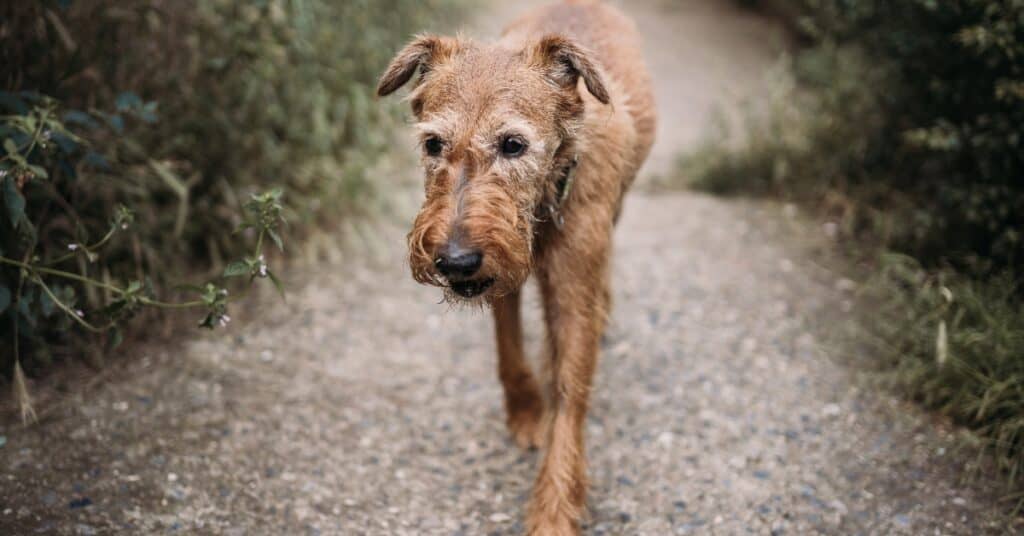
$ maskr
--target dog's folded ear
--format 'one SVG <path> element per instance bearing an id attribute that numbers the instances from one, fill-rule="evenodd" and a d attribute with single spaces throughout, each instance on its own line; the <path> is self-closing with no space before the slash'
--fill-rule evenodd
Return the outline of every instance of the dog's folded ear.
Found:
<path id="1" fill-rule="evenodd" d="M 456 39 L 429 34 L 422 34 L 415 38 L 399 52 L 391 62 L 379 80 L 377 91 L 378 96 L 389 95 L 407 83 L 419 67 L 423 74 L 428 71 L 434 65 L 448 58 L 454 53 L 456 46 Z"/>
<path id="2" fill-rule="evenodd" d="M 557 83 L 564 87 L 575 89 L 579 79 L 582 78 L 589 92 L 601 103 L 607 104 L 611 101 L 603 79 L 597 69 L 590 52 L 569 38 L 556 34 L 543 36 L 534 46 L 532 50 L 534 60 L 549 72 L 549 76 Z"/>

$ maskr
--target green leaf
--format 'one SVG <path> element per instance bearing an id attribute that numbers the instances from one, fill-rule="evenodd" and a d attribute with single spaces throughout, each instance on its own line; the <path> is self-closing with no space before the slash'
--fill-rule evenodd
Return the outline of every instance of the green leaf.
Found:
<path id="1" fill-rule="evenodd" d="M 236 277 L 250 274 L 250 267 L 245 261 L 234 261 L 225 268 L 223 275 L 225 277 Z"/>
<path id="2" fill-rule="evenodd" d="M 215 317 L 212 313 L 208 313 L 197 325 L 201 328 L 213 330 L 215 322 Z"/>
<path id="3" fill-rule="evenodd" d="M 5 150 L 8 154 L 17 154 L 18 150 L 15 142 L 12 139 L 8 138 L 3 141 L 3 146 Z"/>
<path id="4" fill-rule="evenodd" d="M 11 302 L 11 293 L 9 289 L 4 286 L 0 286 L 0 313 L 5 312 L 9 306 Z"/>
<path id="5" fill-rule="evenodd" d="M 55 304 L 48 294 L 42 293 L 40 296 L 40 309 L 44 317 L 49 317 L 54 313 L 55 309 Z"/>
<path id="6" fill-rule="evenodd" d="M 49 178 L 48 172 L 42 167 L 37 165 L 29 165 L 28 168 L 36 177 L 45 179 Z"/>
<path id="7" fill-rule="evenodd" d="M 4 181 L 3 190 L 3 195 L 8 215 L 12 225 L 17 229 L 19 221 L 24 214 L 26 203 L 24 198 L 18 190 L 14 180 L 11 176 L 7 176 Z"/>
<path id="8" fill-rule="evenodd" d="M 267 270 L 267 275 L 270 279 L 280 294 L 283 301 L 286 301 L 286 297 L 284 287 L 282 283 L 271 270 Z"/>
<path id="9" fill-rule="evenodd" d="M 272 228 L 267 228 L 266 230 L 268 234 L 277 246 L 280 251 L 284 251 L 283 243 L 281 238 Z"/>
<path id="10" fill-rule="evenodd" d="M 109 334 L 107 341 L 107 347 L 108 351 L 113 350 L 120 346 L 123 341 L 123 335 L 120 329 L 115 327 L 110 329 Z"/>
<path id="11" fill-rule="evenodd" d="M 125 91 L 116 96 L 115 103 L 118 111 L 129 111 L 142 106 L 142 101 L 140 97 L 131 91 Z"/>

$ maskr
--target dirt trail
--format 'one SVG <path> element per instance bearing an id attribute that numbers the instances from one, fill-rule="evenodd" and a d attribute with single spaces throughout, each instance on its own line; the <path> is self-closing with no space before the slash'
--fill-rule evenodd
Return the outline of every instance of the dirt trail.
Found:
<path id="1" fill-rule="evenodd" d="M 377 238 L 387 244 L 379 260 L 351 257 L 291 283 L 290 301 L 259 320 L 201 337 L 179 348 L 149 347 L 127 361 L 123 369 L 27 430 L 8 419 L 0 427 L 0 534 L 83 534 L 171 532 L 233 534 L 516 534 L 539 456 L 517 450 L 505 433 L 489 316 L 439 306 L 437 291 L 413 284 L 403 264 L 402 229 L 392 229 Z M 1005 530 L 989 496 L 955 479 L 962 459 L 953 453 L 950 433 L 940 425 L 859 385 L 820 345 L 807 319 L 843 319 L 849 285 L 812 262 L 808 250 L 820 242 L 814 229 L 768 205 L 728 202 L 691 194 L 653 195 L 631 195 L 616 236 L 615 309 L 604 347 L 587 433 L 592 489 L 587 534 L 996 534 Z M 628 2 L 647 40 L 661 107 L 659 140 L 646 173 L 669 173 L 675 154 L 696 140 L 715 104 L 732 95 L 752 94 L 773 57 L 771 24 L 720 2 Z M 476 28 L 493 29 L 507 14 L 497 10 Z M 529 345 L 537 346 L 539 320 L 529 317 Z"/>

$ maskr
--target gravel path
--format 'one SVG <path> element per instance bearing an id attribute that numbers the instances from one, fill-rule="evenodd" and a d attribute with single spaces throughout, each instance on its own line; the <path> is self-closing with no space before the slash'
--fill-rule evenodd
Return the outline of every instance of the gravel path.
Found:
<path id="1" fill-rule="evenodd" d="M 261 318 L 175 347 L 144 347 L 90 390 L 77 388 L 38 425 L 24 429 L 5 414 L 0 437 L 0 534 L 206 533 L 221 534 L 517 534 L 539 455 L 516 450 L 504 428 L 489 315 L 439 306 L 437 291 L 413 284 L 403 264 L 403 229 L 388 227 L 377 236 L 379 254 L 328 265 L 292 280 L 289 301 Z M 820 233 L 773 206 L 723 201 L 691 194 L 637 195 L 630 197 L 616 237 L 615 306 L 587 428 L 592 488 L 587 534 L 997 534 L 1013 530 L 1001 520 L 990 495 L 956 480 L 963 459 L 954 453 L 952 432 L 938 422 L 865 388 L 821 346 L 809 318 L 843 322 L 850 285 L 811 261 Z M 757 81 L 753 66 L 771 63 L 763 38 L 770 25 L 720 3 L 692 2 L 629 4 L 649 40 L 686 46 L 650 53 L 662 105 L 662 138 L 654 153 L 653 172 L 668 172 L 673 154 L 695 138 L 695 122 L 705 120 L 726 86 Z M 532 291 L 528 297 L 528 347 L 537 348 L 540 330 Z"/>

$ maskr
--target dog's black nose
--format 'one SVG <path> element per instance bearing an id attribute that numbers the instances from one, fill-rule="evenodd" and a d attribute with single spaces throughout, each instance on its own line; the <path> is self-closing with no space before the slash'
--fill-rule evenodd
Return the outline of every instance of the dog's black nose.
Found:
<path id="1" fill-rule="evenodd" d="M 483 255 L 479 250 L 468 249 L 449 244 L 448 247 L 444 248 L 435 260 L 435 262 L 440 273 L 447 278 L 462 279 L 470 278 L 479 271 L 483 260 Z"/>

